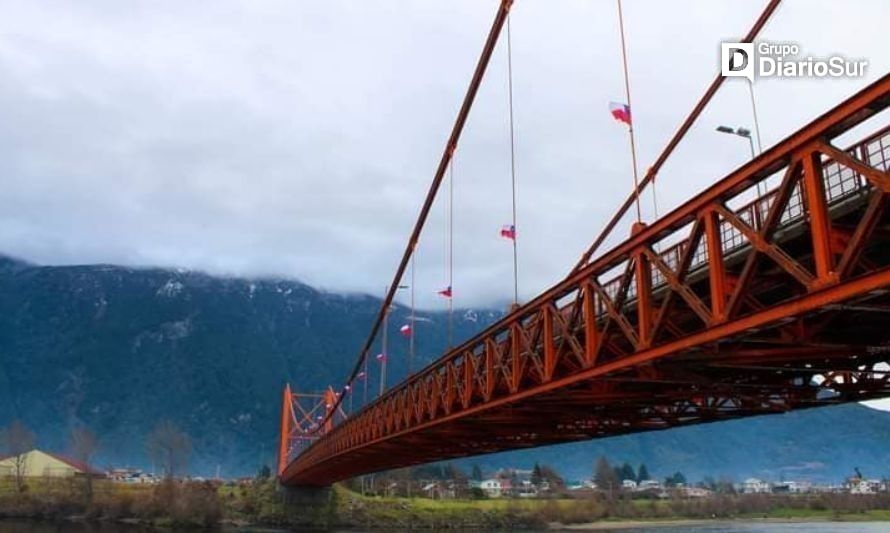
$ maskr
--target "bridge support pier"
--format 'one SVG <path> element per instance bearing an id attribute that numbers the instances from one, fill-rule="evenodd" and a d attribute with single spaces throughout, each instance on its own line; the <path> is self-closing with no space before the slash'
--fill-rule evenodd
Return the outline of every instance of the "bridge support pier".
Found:
<path id="1" fill-rule="evenodd" d="M 332 487 L 296 487 L 279 485 L 279 490 L 289 522 L 294 525 L 303 525 L 315 527 L 328 527 L 336 525 L 336 498 Z"/>

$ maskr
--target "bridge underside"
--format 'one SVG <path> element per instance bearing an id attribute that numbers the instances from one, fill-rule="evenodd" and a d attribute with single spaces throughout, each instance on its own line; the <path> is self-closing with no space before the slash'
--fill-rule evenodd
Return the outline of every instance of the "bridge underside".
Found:
<path id="1" fill-rule="evenodd" d="M 336 480 L 353 476 L 357 472 L 370 472 L 459 457 L 684 426 L 890 396 L 890 319 L 890 290 L 873 291 L 819 311 L 786 317 L 771 326 L 749 331 L 666 358 L 558 388 L 405 433 L 333 457 L 298 476 L 305 485 L 321 479 Z M 885 242 L 884 252 L 890 251 L 890 242 Z"/>

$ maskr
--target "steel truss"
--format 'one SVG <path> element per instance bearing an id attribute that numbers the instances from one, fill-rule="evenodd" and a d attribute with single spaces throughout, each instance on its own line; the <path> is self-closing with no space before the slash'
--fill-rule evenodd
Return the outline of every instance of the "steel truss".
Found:
<path id="1" fill-rule="evenodd" d="M 630 238 L 411 377 L 348 419 L 326 428 L 295 457 L 288 445 L 296 428 L 286 390 L 282 438 L 282 484 L 324 485 L 359 474 L 450 458 L 827 405 L 890 396 L 890 321 L 890 214 L 886 213 L 890 182 L 890 125 L 845 150 L 831 141 L 890 106 L 890 76 L 885 76 L 651 225 L 636 225 Z M 763 182 L 769 192 L 758 198 L 753 191 Z"/>

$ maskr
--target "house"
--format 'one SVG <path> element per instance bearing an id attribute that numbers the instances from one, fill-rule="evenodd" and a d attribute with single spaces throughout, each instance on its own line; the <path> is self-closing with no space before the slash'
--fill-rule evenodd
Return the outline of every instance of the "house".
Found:
<path id="1" fill-rule="evenodd" d="M 81 476 L 104 477 L 105 474 L 85 464 L 63 456 L 35 449 L 18 456 L 10 456 L 0 457 L 0 477 L 16 476 L 17 462 L 20 456 L 23 460 L 22 475 L 27 478 L 50 477 L 66 477 Z"/>
<path id="2" fill-rule="evenodd" d="M 494 498 L 499 498 L 502 494 L 502 480 L 495 478 L 484 480 L 479 484 L 479 488 L 489 497 Z"/>
<path id="3" fill-rule="evenodd" d="M 630 479 L 626 479 L 622 481 L 622 489 L 629 491 L 633 491 L 637 489 L 637 485 L 636 481 Z"/>
<path id="4" fill-rule="evenodd" d="M 150 473 L 146 473 L 139 469 L 127 467 L 122 468 L 114 468 L 108 471 L 108 476 L 114 483 L 139 484 L 157 484 L 161 479 Z"/>
<path id="5" fill-rule="evenodd" d="M 539 492 L 539 487 L 534 485 L 529 479 L 519 481 L 518 485 L 513 488 L 513 495 L 522 498 L 530 498 L 537 497 Z M 549 483 L 545 482 L 541 483 L 540 490 L 549 490 Z"/>
<path id="6" fill-rule="evenodd" d="M 642 480 L 637 486 L 637 491 L 655 491 L 660 492 L 662 489 L 662 485 L 660 481 L 652 479 Z"/>
<path id="7" fill-rule="evenodd" d="M 455 496 L 455 490 L 452 484 L 441 481 L 437 481 L 429 481 L 422 484 L 421 489 L 425 496 L 431 499 L 453 499 Z"/>
<path id="8" fill-rule="evenodd" d="M 771 487 L 769 483 L 760 480 L 756 478 L 749 478 L 742 483 L 740 487 L 740 492 L 747 494 L 758 493 L 771 493 Z"/>
<path id="9" fill-rule="evenodd" d="M 772 489 L 774 493 L 784 493 L 801 494 L 810 492 L 812 489 L 812 485 L 810 482 L 802 481 L 784 481 L 773 484 Z"/>
<path id="10" fill-rule="evenodd" d="M 134 474 L 141 472 L 142 471 L 134 468 L 126 467 L 121 468 L 119 467 L 117 468 L 110 468 L 107 473 L 108 478 L 113 481 L 117 482 L 122 481 L 126 478 Z"/>
<path id="11" fill-rule="evenodd" d="M 154 475 L 149 473 L 140 472 L 129 477 L 124 480 L 125 483 L 134 484 L 156 484 L 160 482 L 160 479 Z"/>
<path id="12" fill-rule="evenodd" d="M 882 481 L 875 479 L 866 479 L 854 476 L 848 479 L 845 486 L 851 494 L 874 494 L 881 491 L 882 487 Z"/>

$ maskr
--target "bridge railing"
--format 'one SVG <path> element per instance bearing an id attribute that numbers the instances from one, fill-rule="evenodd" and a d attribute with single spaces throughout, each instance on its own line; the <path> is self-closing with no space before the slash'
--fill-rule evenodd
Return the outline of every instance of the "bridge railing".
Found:
<path id="1" fill-rule="evenodd" d="M 890 76 L 885 76 L 668 214 L 648 225 L 547 291 L 413 375 L 312 444 L 287 467 L 281 476 L 285 482 L 312 483 L 312 472 L 337 456 L 401 435 L 495 408 L 680 352 L 694 349 L 764 326 L 791 313 L 803 313 L 831 301 L 890 284 L 886 271 L 864 276 L 860 258 L 890 185 L 887 128 L 853 147 L 853 154 L 830 145 L 830 141 L 890 106 Z M 755 305 L 757 263 L 764 258 L 773 262 L 778 273 L 799 288 L 772 296 L 768 305 Z M 860 194 L 869 205 L 852 234 L 831 226 L 845 201 Z M 729 209 L 748 191 L 772 177 L 780 183 L 763 198 Z M 793 256 L 781 247 L 793 226 L 801 232 L 796 239 L 811 243 L 807 257 Z M 684 306 L 682 315 L 698 322 L 674 323 L 680 303 Z M 846 244 L 841 250 L 832 243 L 838 238 Z M 676 242 L 659 253 L 661 243 Z M 468 442 L 467 454 L 477 453 Z"/>
<path id="2" fill-rule="evenodd" d="M 822 163 L 822 170 L 828 207 L 833 207 L 848 200 L 868 193 L 871 189 L 870 183 L 862 174 L 826 157 Z M 848 148 L 845 152 L 863 163 L 885 172 L 890 166 L 890 125 Z M 735 210 L 735 214 L 744 222 L 756 230 L 762 229 L 769 210 L 776 198 L 778 190 L 778 185 Z M 798 184 L 794 187 L 779 223 L 780 230 L 802 221 L 806 215 L 802 190 Z M 723 254 L 728 255 L 750 245 L 741 230 L 724 220 L 721 225 L 721 241 Z M 681 240 L 658 254 L 667 266 L 674 270 L 679 265 L 685 249 L 689 244 L 689 240 Z M 693 270 L 706 267 L 708 260 L 708 250 L 704 243 L 699 243 L 692 258 L 689 268 Z M 652 290 L 663 288 L 668 283 L 665 275 L 658 269 L 652 271 Z M 614 298 L 618 295 L 621 279 L 619 275 L 604 285 L 606 292 Z M 635 287 L 629 287 L 628 298 L 636 297 Z M 739 196 L 749 195 L 747 190 Z M 604 310 L 599 310 L 600 315 L 606 314 Z"/>

